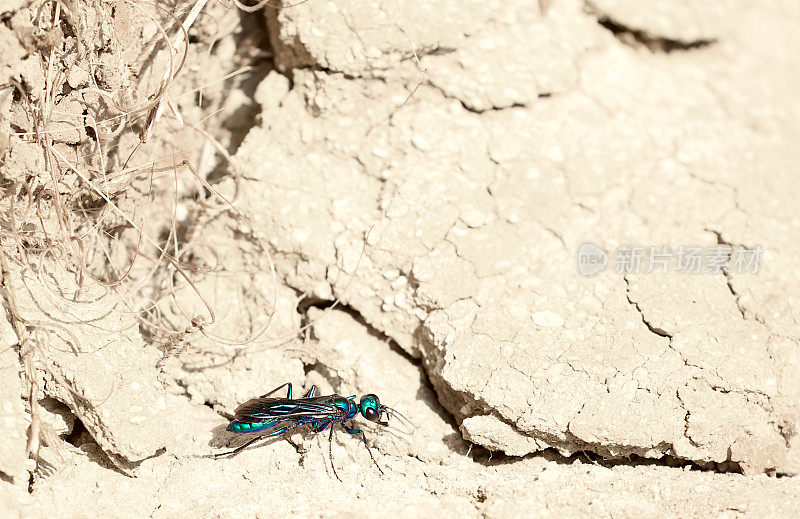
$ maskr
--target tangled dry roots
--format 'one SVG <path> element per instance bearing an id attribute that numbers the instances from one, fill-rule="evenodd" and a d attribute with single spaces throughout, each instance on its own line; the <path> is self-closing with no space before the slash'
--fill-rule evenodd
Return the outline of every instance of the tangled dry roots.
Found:
<path id="1" fill-rule="evenodd" d="M 202 256 L 195 253 L 202 244 L 191 241 L 199 225 L 225 214 L 245 225 L 247 220 L 234 206 L 240 176 L 226 148 L 207 128 L 207 121 L 190 122 L 184 113 L 186 102 L 202 105 L 203 113 L 212 113 L 221 100 L 203 97 L 203 88 L 248 72 L 247 66 L 220 78 L 183 78 L 189 57 L 201 46 L 209 51 L 223 35 L 236 29 L 239 8 L 253 10 L 243 5 L 208 4 L 206 0 L 159 3 L 137 0 L 121 0 L 81 5 L 89 0 L 46 0 L 27 3 L 22 1 L 7 9 L 0 8 L 0 43 L 3 47 L 4 63 L 0 63 L 0 183 L 4 191 L 0 201 L 0 226 L 4 305 L 19 342 L 32 421 L 27 450 L 35 454 L 42 439 L 58 448 L 59 439 L 41 419 L 36 405 L 42 385 L 42 346 L 53 333 L 77 347 L 67 327 L 56 319 L 33 320 L 18 310 L 12 279 L 28 271 L 28 290 L 42 294 L 68 308 L 100 307 L 106 312 L 124 312 L 134 315 L 145 338 L 161 346 L 165 357 L 185 349 L 191 338 L 200 334 L 219 345 L 246 346 L 260 337 L 270 324 L 276 301 L 265 301 L 259 317 L 247 321 L 240 336 L 229 337 L 214 333 L 215 309 L 196 285 L 196 277 L 209 276 L 221 269 L 212 245 Z M 188 286 L 202 303 L 200 311 L 165 320 L 157 302 L 174 296 L 177 285 Z M 252 238 L 264 263 L 257 268 L 270 271 L 274 285 L 277 281 L 268 250 L 258 236 Z M 182 139 L 203 140 L 201 155 L 195 156 L 197 145 L 182 147 Z M 189 198 L 195 201 L 192 215 L 178 201 Z M 227 196 L 218 190 L 219 183 L 227 183 Z"/>

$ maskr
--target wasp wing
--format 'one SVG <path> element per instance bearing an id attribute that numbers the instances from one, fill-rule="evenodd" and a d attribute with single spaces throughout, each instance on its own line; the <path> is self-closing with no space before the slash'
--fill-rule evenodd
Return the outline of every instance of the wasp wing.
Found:
<path id="1" fill-rule="evenodd" d="M 269 420 L 276 420 L 276 424 L 280 420 L 323 418 L 338 414 L 340 410 L 329 403 L 334 399 L 328 396 L 323 397 L 296 399 L 274 398 L 257 398 L 246 402 L 236 408 L 234 420 L 240 422 L 263 422 Z"/>

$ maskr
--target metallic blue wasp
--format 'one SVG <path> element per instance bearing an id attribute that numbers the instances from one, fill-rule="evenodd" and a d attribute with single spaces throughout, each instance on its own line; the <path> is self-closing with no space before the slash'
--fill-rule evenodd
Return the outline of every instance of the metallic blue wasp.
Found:
<path id="1" fill-rule="evenodd" d="M 264 395 L 246 402 L 235 409 L 235 415 L 226 429 L 231 432 L 255 434 L 255 437 L 231 451 L 214 455 L 214 458 L 234 456 L 257 441 L 282 435 L 291 430 L 309 425 L 312 432 L 319 433 L 329 428 L 329 456 L 334 475 L 339 479 L 333 460 L 332 449 L 333 430 L 338 425 L 348 433 L 360 436 L 378 470 L 383 474 L 373 455 L 362 431 L 354 427 L 352 420 L 360 413 L 367 420 L 387 427 L 389 418 L 399 413 L 381 403 L 375 394 L 365 394 L 357 405 L 354 396 L 345 397 L 335 394 L 324 396 L 317 396 L 318 389 L 313 385 L 301 399 L 292 399 L 292 383 L 286 383 Z M 286 398 L 273 397 L 269 396 L 288 386 Z"/>

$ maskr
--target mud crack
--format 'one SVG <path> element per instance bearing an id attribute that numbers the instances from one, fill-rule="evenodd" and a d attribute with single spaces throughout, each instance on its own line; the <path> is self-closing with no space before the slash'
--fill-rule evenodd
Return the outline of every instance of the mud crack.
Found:
<path id="1" fill-rule="evenodd" d="M 672 341 L 673 335 L 661 328 L 649 322 L 646 318 L 643 311 L 638 302 L 634 301 L 631 297 L 629 280 L 625 277 L 624 279 L 626 284 L 626 298 L 629 304 L 635 308 L 640 315 L 642 321 L 649 331 L 659 336 L 668 338 Z"/>
<path id="2" fill-rule="evenodd" d="M 597 19 L 599 25 L 612 33 L 621 43 L 634 48 L 645 48 L 654 53 L 666 53 L 695 50 L 704 48 L 716 43 L 717 39 L 698 39 L 686 41 L 653 34 L 644 30 L 628 26 L 616 20 L 601 10 L 591 1 L 586 0 L 586 10 Z"/>

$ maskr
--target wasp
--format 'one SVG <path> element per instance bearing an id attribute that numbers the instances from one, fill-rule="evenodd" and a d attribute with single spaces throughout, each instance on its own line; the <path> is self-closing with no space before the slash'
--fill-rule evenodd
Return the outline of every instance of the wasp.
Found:
<path id="1" fill-rule="evenodd" d="M 302 427 L 309 427 L 312 432 L 317 434 L 329 429 L 329 458 L 334 475 L 341 481 L 337 473 L 333 459 L 332 448 L 334 429 L 338 427 L 352 435 L 359 435 L 373 462 L 381 474 L 384 474 L 373 455 L 363 431 L 355 427 L 354 419 L 359 415 L 369 421 L 387 427 L 389 418 L 395 415 L 401 416 L 397 411 L 381 403 L 376 394 L 365 394 L 356 404 L 355 395 L 346 397 L 337 394 L 325 395 L 317 395 L 319 389 L 313 385 L 302 398 L 292 399 L 292 383 L 286 383 L 259 397 L 249 400 L 235 409 L 234 416 L 227 427 L 228 431 L 243 434 L 252 434 L 253 438 L 231 451 L 214 455 L 213 458 L 232 457 L 259 440 L 276 437 Z M 287 393 L 285 398 L 270 396 L 287 387 Z"/>

